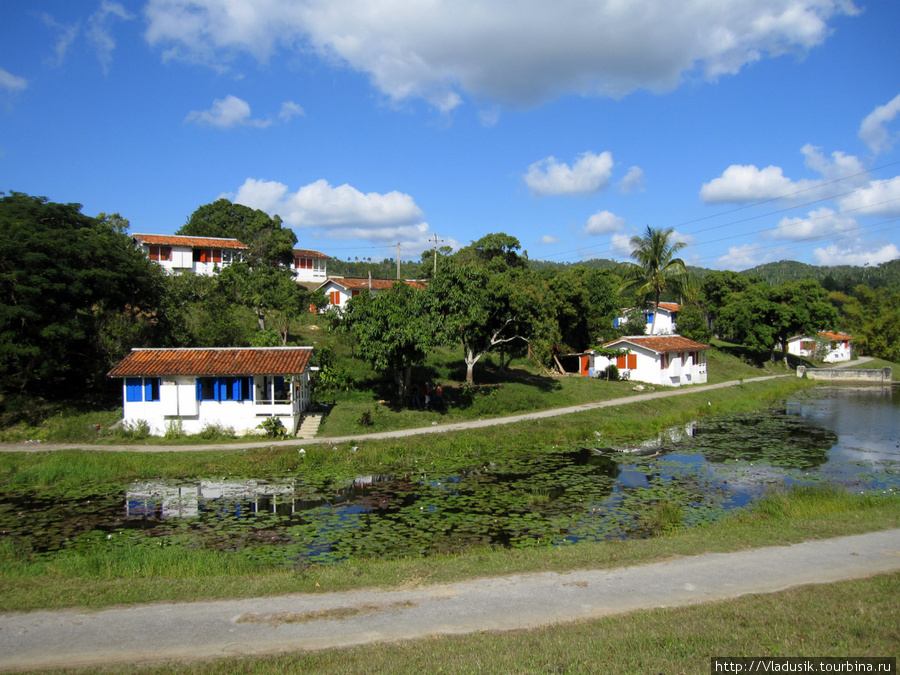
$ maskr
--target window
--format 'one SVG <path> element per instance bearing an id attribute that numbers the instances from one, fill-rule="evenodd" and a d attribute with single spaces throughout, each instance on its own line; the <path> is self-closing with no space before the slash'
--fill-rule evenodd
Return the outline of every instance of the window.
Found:
<path id="1" fill-rule="evenodd" d="M 213 258 L 214 254 L 213 249 L 205 248 L 193 248 L 193 261 L 206 263 L 213 262 Z M 221 250 L 218 250 L 219 256 L 219 261 L 221 261 Z"/>
<path id="2" fill-rule="evenodd" d="M 212 249 L 211 254 L 212 252 L 212 261 L 215 263 L 222 263 L 222 249 Z"/>
<path id="3" fill-rule="evenodd" d="M 815 351 L 816 347 L 815 341 L 801 341 L 801 350 L 806 351 Z"/>
<path id="4" fill-rule="evenodd" d="M 256 395 L 256 404 L 282 404 L 291 402 L 290 382 L 283 376 L 265 376 L 257 378 Z"/>
<path id="5" fill-rule="evenodd" d="M 295 256 L 294 261 L 295 268 L 300 269 L 313 269 L 313 259 L 305 257 Z"/>
<path id="6" fill-rule="evenodd" d="M 351 291 L 351 297 L 355 298 L 356 297 L 360 295 L 361 291 L 357 289 Z"/>
<path id="7" fill-rule="evenodd" d="M 125 398 L 126 402 L 141 402 L 143 401 L 152 402 L 160 400 L 160 378 L 126 378 L 125 383 Z"/>
<path id="8" fill-rule="evenodd" d="M 668 368 L 670 359 L 668 354 L 661 354 L 660 360 L 661 366 L 661 370 L 664 370 Z"/>
<path id="9" fill-rule="evenodd" d="M 149 246 L 149 256 L 151 260 L 158 261 L 171 261 L 171 247 L 167 246 Z"/>
<path id="10" fill-rule="evenodd" d="M 630 354 L 618 356 L 616 364 L 617 368 L 621 370 L 624 369 L 637 369 L 637 363 L 636 354 Z"/>
<path id="11" fill-rule="evenodd" d="M 340 305 L 341 296 L 340 291 L 333 291 L 329 292 L 330 304 L 335 305 L 335 306 Z"/>
<path id="12" fill-rule="evenodd" d="M 251 377 L 224 377 L 201 377 L 197 379 L 197 401 L 245 401 L 252 400 Z"/>

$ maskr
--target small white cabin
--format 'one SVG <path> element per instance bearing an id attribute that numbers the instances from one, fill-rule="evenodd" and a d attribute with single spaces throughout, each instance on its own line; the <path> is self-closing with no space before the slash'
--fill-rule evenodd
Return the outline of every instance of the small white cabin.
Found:
<path id="1" fill-rule="evenodd" d="M 823 331 L 812 337 L 805 335 L 794 336 L 788 340 L 787 352 L 793 355 L 813 359 L 820 358 L 827 363 L 834 363 L 852 360 L 852 336 L 828 331 Z"/>
<path id="2" fill-rule="evenodd" d="M 637 336 L 623 337 L 603 345 L 604 348 L 628 350 L 627 354 L 610 358 L 598 355 L 594 356 L 594 374 L 599 377 L 610 364 L 616 365 L 622 378 L 664 386 L 678 386 L 692 384 L 702 384 L 707 382 L 707 368 L 706 351 L 711 347 L 677 335 L 667 336 Z"/>
<path id="3" fill-rule="evenodd" d="M 328 278 L 325 282 L 319 285 L 315 290 L 322 289 L 328 299 L 328 305 L 322 310 L 335 309 L 341 309 L 348 301 L 364 292 L 368 292 L 376 294 L 391 289 L 399 280 L 392 280 L 340 277 L 334 276 Z M 402 280 L 402 282 L 416 289 L 425 289 L 427 282 L 416 280 Z"/>
<path id="4" fill-rule="evenodd" d="M 289 433 L 296 433 L 303 414 L 310 406 L 310 371 L 318 369 L 311 364 L 313 347 L 275 347 L 271 348 L 209 348 L 135 349 L 107 374 L 122 379 L 124 422 L 133 425 L 142 421 L 148 423 L 151 435 L 164 435 L 169 428 L 179 428 L 187 434 L 199 433 L 209 426 L 231 428 L 239 435 L 260 433 L 259 425 L 269 417 L 279 418 Z"/>

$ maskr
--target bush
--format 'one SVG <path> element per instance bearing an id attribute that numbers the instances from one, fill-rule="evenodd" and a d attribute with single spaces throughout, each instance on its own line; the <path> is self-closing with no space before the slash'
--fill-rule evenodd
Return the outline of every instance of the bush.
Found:
<path id="1" fill-rule="evenodd" d="M 142 440 L 148 438 L 150 435 L 150 430 L 149 423 L 145 420 L 136 420 L 133 422 L 124 422 L 119 432 L 126 438 L 136 440 Z"/>
<path id="2" fill-rule="evenodd" d="M 264 430 L 267 437 L 274 438 L 279 438 L 287 436 L 287 431 L 280 418 L 274 417 L 268 417 L 256 428 Z"/>
<path id="3" fill-rule="evenodd" d="M 603 372 L 604 379 L 611 381 L 617 381 L 620 379 L 619 368 L 614 364 L 609 364 Z"/>

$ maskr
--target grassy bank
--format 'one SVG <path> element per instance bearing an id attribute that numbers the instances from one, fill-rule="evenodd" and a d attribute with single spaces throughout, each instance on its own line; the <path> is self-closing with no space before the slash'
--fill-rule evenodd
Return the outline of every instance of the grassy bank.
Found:
<path id="1" fill-rule="evenodd" d="M 649 438 L 670 427 L 712 415 L 724 415 L 776 405 L 799 390 L 814 386 L 813 382 L 797 378 L 784 378 L 722 389 L 710 393 L 698 392 L 544 419 L 453 433 L 384 440 L 371 440 L 334 445 L 326 444 L 307 445 L 302 456 L 296 450 L 304 444 L 243 450 L 238 443 L 233 450 L 171 453 L 113 453 L 97 451 L 68 450 L 28 453 L 0 453 L 0 493 L 13 494 L 34 490 L 46 497 L 75 495 L 111 485 L 118 489 L 124 481 L 157 478 L 186 478 L 215 476 L 254 477 L 323 473 L 337 478 L 414 469 L 429 463 L 441 464 L 451 458 L 454 463 L 481 462 L 510 449 L 533 448 L 537 453 L 568 445 L 612 445 Z"/>

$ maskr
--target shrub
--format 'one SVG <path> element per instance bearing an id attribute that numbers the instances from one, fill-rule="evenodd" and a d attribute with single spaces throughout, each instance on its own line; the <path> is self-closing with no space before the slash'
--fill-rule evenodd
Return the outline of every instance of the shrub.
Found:
<path id="1" fill-rule="evenodd" d="M 258 427 L 256 428 L 264 430 L 267 437 L 274 438 L 279 438 L 287 436 L 287 431 L 280 418 L 274 417 L 266 417 Z"/>
<path id="2" fill-rule="evenodd" d="M 610 381 L 617 381 L 620 379 L 619 368 L 614 364 L 609 364 L 603 372 L 604 378 Z"/>

